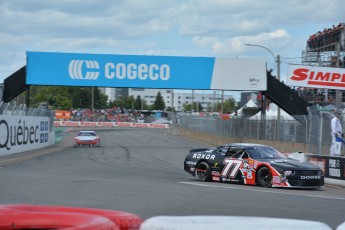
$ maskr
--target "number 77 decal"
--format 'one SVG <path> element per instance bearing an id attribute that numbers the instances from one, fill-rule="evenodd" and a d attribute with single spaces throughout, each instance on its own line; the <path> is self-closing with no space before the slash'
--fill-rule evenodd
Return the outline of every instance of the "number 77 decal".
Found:
<path id="1" fill-rule="evenodd" d="M 223 160 L 225 161 L 224 162 L 225 166 L 222 171 L 221 176 L 225 177 L 234 178 L 237 174 L 239 170 L 242 163 L 242 160 L 234 160 L 227 158 Z"/>

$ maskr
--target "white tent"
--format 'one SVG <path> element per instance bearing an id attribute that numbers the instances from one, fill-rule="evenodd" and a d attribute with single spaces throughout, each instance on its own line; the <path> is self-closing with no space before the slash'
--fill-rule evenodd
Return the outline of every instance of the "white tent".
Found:
<path id="1" fill-rule="evenodd" d="M 237 115 L 238 117 L 242 116 L 243 107 L 244 108 L 256 108 L 258 107 L 255 102 L 251 99 L 244 105 L 244 106 L 237 110 Z M 235 116 L 235 112 L 231 114 L 231 117 Z"/>
<path id="2" fill-rule="evenodd" d="M 278 106 L 275 104 L 271 102 L 268 109 L 265 114 L 266 120 L 274 120 L 278 119 Z M 295 120 L 294 118 L 284 111 L 285 110 L 280 109 L 280 119 L 283 120 Z M 260 120 L 261 118 L 261 111 L 259 112 L 253 116 L 248 119 L 255 120 Z"/>

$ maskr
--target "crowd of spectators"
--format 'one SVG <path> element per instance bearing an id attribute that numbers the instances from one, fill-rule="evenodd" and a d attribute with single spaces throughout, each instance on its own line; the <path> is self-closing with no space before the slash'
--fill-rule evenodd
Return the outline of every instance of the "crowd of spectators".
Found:
<path id="1" fill-rule="evenodd" d="M 103 109 L 93 109 L 88 108 L 84 109 L 72 109 L 71 112 L 71 121 L 77 121 L 110 122 L 129 122 L 146 123 L 150 123 L 155 120 L 155 117 L 151 114 L 145 114 L 139 111 L 126 110 L 121 108 Z"/>
<path id="2" fill-rule="evenodd" d="M 312 49 L 320 48 L 331 44 L 339 42 L 340 40 L 341 31 L 344 30 L 345 26 L 345 23 L 339 23 L 336 27 L 334 24 L 332 28 L 326 28 L 322 31 L 318 31 L 317 33 L 310 36 L 307 42 L 309 48 Z"/>
<path id="3" fill-rule="evenodd" d="M 336 90 L 332 89 L 311 88 L 299 87 L 293 87 L 292 89 L 296 91 L 299 95 L 301 97 L 306 101 L 310 102 L 311 103 L 335 103 L 336 101 Z M 342 101 L 345 101 L 345 98 L 343 98 Z"/>
<path id="4" fill-rule="evenodd" d="M 331 28 L 326 28 L 322 31 L 318 31 L 316 34 L 310 35 L 309 39 L 308 40 L 308 44 L 309 48 L 313 49 L 318 48 L 329 45 L 333 43 L 339 42 L 340 40 L 341 31 L 344 30 L 345 26 L 345 23 L 340 23 L 336 26 L 332 25 L 334 26 Z"/>

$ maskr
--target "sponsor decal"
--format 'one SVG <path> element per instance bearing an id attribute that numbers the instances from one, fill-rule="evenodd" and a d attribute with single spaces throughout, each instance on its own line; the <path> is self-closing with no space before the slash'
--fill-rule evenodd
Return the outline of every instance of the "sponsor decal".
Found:
<path id="1" fill-rule="evenodd" d="M 339 178 L 341 177 L 340 160 L 338 159 L 329 159 L 329 175 L 335 177 L 339 177 Z"/>
<path id="2" fill-rule="evenodd" d="M 35 124 L 32 122 L 28 122 L 23 119 L 14 120 L 16 122 L 11 121 L 10 123 L 5 119 L 0 119 L 0 128 L 1 132 L 0 141 L 0 149 L 4 149 L 9 150 L 13 147 L 17 146 L 34 144 L 37 143 L 43 143 L 48 142 L 49 125 L 49 121 L 42 121 Z"/>
<path id="3" fill-rule="evenodd" d="M 192 158 L 201 159 L 207 159 L 214 160 L 215 156 L 215 155 L 208 154 L 202 153 L 194 153 L 192 157 Z"/>
<path id="4" fill-rule="evenodd" d="M 169 80 L 170 76 L 170 66 L 166 64 L 159 65 L 157 64 L 139 64 L 131 63 L 127 64 L 123 63 L 115 63 L 109 62 L 104 64 L 103 69 L 105 79 L 116 79 L 120 80 L 125 79 L 133 80 L 137 79 L 142 80 L 160 80 L 165 81 Z M 100 66 L 98 61 L 92 60 L 71 60 L 69 64 L 68 71 L 70 78 L 76 80 L 97 80 L 100 75 Z"/>
<path id="5" fill-rule="evenodd" d="M 299 66 L 297 67 L 288 67 L 292 69 L 289 72 L 289 81 L 294 82 L 293 84 L 297 84 L 305 86 L 324 88 L 341 87 L 345 87 L 345 73 L 343 69 L 337 68 L 316 67 L 308 66 Z"/>
<path id="6" fill-rule="evenodd" d="M 211 174 L 213 176 L 220 176 L 220 173 L 216 171 L 212 171 Z"/>
<path id="7" fill-rule="evenodd" d="M 186 161 L 186 164 L 191 165 L 196 165 L 196 162 L 190 161 Z"/>
<path id="8" fill-rule="evenodd" d="M 240 170 L 241 173 L 240 167 L 242 163 L 242 161 L 240 160 L 234 160 L 229 158 L 225 158 L 223 163 L 224 163 L 225 166 L 224 167 L 221 174 L 224 177 L 235 178 L 237 174 Z"/>
<path id="9" fill-rule="evenodd" d="M 273 178 L 272 183 L 276 185 L 282 185 L 280 184 L 284 183 L 285 179 L 284 181 L 283 178 L 279 176 L 273 176 Z"/>
<path id="10" fill-rule="evenodd" d="M 127 65 L 124 63 L 106 63 L 104 68 L 105 72 L 105 77 L 108 79 L 112 79 L 116 78 L 121 80 L 126 78 L 130 80 L 134 80 L 138 78 L 140 80 L 161 80 L 165 81 L 170 79 L 170 66 L 166 64 L 161 65 L 155 64 L 146 65 L 148 64 L 142 64 L 136 65 L 138 64 L 131 63 Z"/>
<path id="11" fill-rule="evenodd" d="M 308 179 L 321 179 L 321 176 L 302 176 L 299 178 L 303 180 Z"/>
<path id="12" fill-rule="evenodd" d="M 220 178 L 218 177 L 212 177 L 212 180 L 215 181 L 220 181 Z"/>
<path id="13" fill-rule="evenodd" d="M 65 126 L 78 127 L 79 126 L 78 122 L 72 121 L 62 121 L 61 124 L 61 126 Z"/>
<path id="14" fill-rule="evenodd" d="M 247 174 L 247 179 L 252 179 L 252 171 L 248 171 Z"/>
<path id="15" fill-rule="evenodd" d="M 251 77 L 248 79 L 249 83 L 250 86 L 255 87 L 259 86 L 261 82 L 260 83 L 260 78 L 256 76 L 252 76 L 254 77 Z"/>
<path id="16" fill-rule="evenodd" d="M 97 61 L 89 60 L 71 60 L 69 64 L 68 72 L 71 79 L 86 80 L 97 80 L 99 75 L 99 64 Z M 86 68 L 87 70 L 83 72 L 83 68 L 85 62 Z"/>

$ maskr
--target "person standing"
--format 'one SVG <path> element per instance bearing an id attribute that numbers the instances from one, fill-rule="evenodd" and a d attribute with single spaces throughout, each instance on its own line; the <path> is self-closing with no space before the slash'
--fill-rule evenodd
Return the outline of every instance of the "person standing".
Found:
<path id="1" fill-rule="evenodd" d="M 342 111 L 338 109 L 336 110 L 335 111 L 335 116 L 332 118 L 331 123 L 331 130 L 332 142 L 330 150 L 330 156 L 334 156 L 342 154 L 341 153 L 341 146 L 342 142 L 337 142 L 337 137 L 340 138 L 342 138 L 343 137 L 342 120 L 341 121 L 342 115 Z"/>

